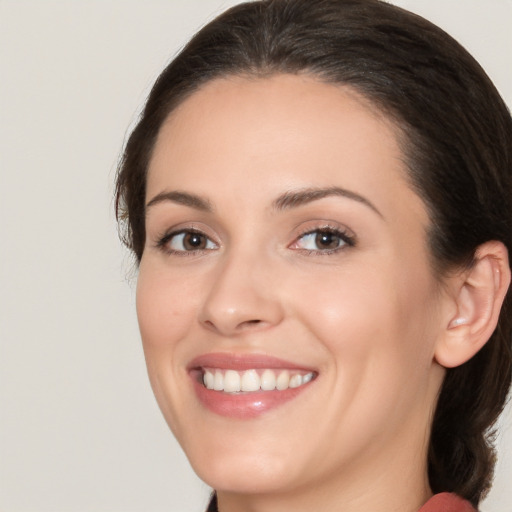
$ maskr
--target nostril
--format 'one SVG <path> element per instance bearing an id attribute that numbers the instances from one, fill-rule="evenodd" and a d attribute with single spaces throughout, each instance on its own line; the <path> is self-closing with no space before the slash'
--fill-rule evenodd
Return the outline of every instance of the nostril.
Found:
<path id="1" fill-rule="evenodd" d="M 256 319 L 252 319 L 254 320 L 249 320 L 241 322 L 238 327 L 242 329 L 245 328 L 249 328 L 253 326 L 256 326 L 264 322 L 261 321 L 263 320 Z"/>
<path id="2" fill-rule="evenodd" d="M 262 320 L 258 319 L 252 319 L 254 320 L 250 320 L 242 321 L 237 327 L 237 329 L 240 330 L 250 329 L 255 326 L 257 326 L 264 323 Z"/>
<path id="3" fill-rule="evenodd" d="M 265 322 L 259 319 L 253 319 L 251 320 L 244 320 L 240 322 L 234 321 L 229 323 L 215 322 L 215 320 L 203 320 L 202 322 L 203 326 L 209 329 L 217 332 L 221 332 L 225 334 L 233 334 L 247 330 L 264 324 Z"/>

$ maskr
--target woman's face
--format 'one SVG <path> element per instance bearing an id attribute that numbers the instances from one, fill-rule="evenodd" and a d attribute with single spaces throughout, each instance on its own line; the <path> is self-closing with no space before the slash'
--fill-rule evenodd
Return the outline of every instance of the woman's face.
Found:
<path id="1" fill-rule="evenodd" d="M 280 75 L 263 79 L 228 78 L 212 81 L 182 103 L 161 128 L 149 169 L 147 189 L 146 243 L 137 287 L 137 310 L 150 379 L 163 414 L 200 477 L 220 491 L 255 493 L 296 490 L 301 487 L 385 480 L 398 473 L 402 482 L 407 482 L 411 466 L 424 472 L 430 416 L 444 372 L 433 361 L 434 347 L 442 332 L 443 293 L 429 265 L 426 231 L 429 223 L 424 205 L 408 184 L 403 160 L 392 125 L 349 89 L 321 83 L 311 77 Z"/>

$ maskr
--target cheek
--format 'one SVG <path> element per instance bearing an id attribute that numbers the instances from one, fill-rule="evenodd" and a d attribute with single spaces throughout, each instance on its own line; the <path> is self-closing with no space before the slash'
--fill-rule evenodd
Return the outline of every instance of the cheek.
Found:
<path id="1" fill-rule="evenodd" d="M 183 353 L 188 343 L 183 342 L 189 334 L 193 323 L 197 317 L 194 295 L 184 283 L 171 277 L 153 264 L 145 264 L 143 259 L 141 263 L 137 284 L 136 301 L 137 314 L 148 374 L 155 397 L 169 426 L 178 439 L 182 437 L 179 418 L 187 407 L 186 396 L 186 386 L 188 381 L 183 368 Z"/>
<path id="2" fill-rule="evenodd" d="M 136 301 L 137 315 L 142 339 L 145 349 L 164 350 L 171 347 L 179 340 L 185 336 L 193 319 L 195 308 L 194 300 L 195 294 L 189 289 L 183 289 L 183 283 L 172 279 L 164 273 L 150 268 L 141 263 L 137 286 Z"/>
<path id="3" fill-rule="evenodd" d="M 417 397 L 428 397 L 436 328 L 435 314 L 430 312 L 437 302 L 428 274 L 421 270 L 407 269 L 405 265 L 395 272 L 381 267 L 362 272 L 337 272 L 328 280 L 317 280 L 317 284 L 302 287 L 302 297 L 308 297 L 308 301 L 296 299 L 296 310 L 309 330 L 329 354 L 330 367 L 326 373 L 332 394 L 336 399 L 328 403 L 324 412 L 332 420 L 325 425 L 325 438 L 337 439 L 343 447 L 343 437 L 351 433 L 354 445 L 367 442 L 372 436 L 391 435 L 409 416 L 423 420 L 424 401 Z M 375 425 L 386 425 L 378 435 L 372 430 Z M 418 404 L 422 404 L 423 410 L 417 410 Z M 403 279 L 399 278 L 400 271 L 405 275 Z"/>
<path id="4" fill-rule="evenodd" d="M 382 285 L 371 272 L 363 275 L 354 272 L 340 271 L 335 270 L 330 276 L 310 275 L 310 279 L 302 283 L 300 292 L 292 293 L 296 307 L 309 328 L 333 350 L 354 347 L 362 348 L 361 341 L 365 336 L 378 331 L 382 328 L 382 322 L 389 322 L 389 312 L 395 300 L 392 293 L 383 294 Z"/>
<path id="5" fill-rule="evenodd" d="M 329 279 L 313 278 L 302 282 L 300 293 L 296 291 L 289 295 L 295 297 L 295 307 L 303 321 L 341 365 L 349 359 L 360 364 L 371 365 L 376 369 L 394 365 L 402 372 L 414 367 L 415 360 L 426 368 L 430 365 L 434 339 L 436 298 L 428 272 L 422 268 L 408 267 L 406 263 L 400 265 L 376 266 L 374 261 L 373 267 L 362 265 L 360 270 L 332 272 Z"/>

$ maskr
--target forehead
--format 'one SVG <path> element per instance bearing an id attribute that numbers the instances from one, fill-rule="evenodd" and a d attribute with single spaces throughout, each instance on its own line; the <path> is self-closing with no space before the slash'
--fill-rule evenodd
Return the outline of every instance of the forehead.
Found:
<path id="1" fill-rule="evenodd" d="M 173 111 L 161 128 L 149 167 L 148 196 L 170 189 L 193 188 L 195 192 L 203 194 L 243 194 L 246 201 L 261 193 L 258 199 L 277 195 L 285 188 L 338 186 L 369 195 L 377 195 L 375 202 L 392 206 L 399 188 L 402 195 L 409 197 L 410 207 L 423 211 L 422 203 L 409 186 L 397 135 L 398 131 L 390 120 L 367 100 L 351 88 L 321 82 L 311 76 L 297 75 L 278 75 L 265 78 L 230 77 L 211 81 L 189 97 Z M 219 190 L 218 182 L 223 182 L 223 188 Z"/>

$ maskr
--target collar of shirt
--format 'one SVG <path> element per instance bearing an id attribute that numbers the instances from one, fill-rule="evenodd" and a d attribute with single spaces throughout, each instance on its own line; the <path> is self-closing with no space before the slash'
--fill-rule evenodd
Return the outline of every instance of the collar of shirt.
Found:
<path id="1" fill-rule="evenodd" d="M 424 505 L 420 508 L 419 512 L 477 512 L 475 508 L 467 501 L 454 494 L 445 492 L 445 493 L 436 494 Z"/>

